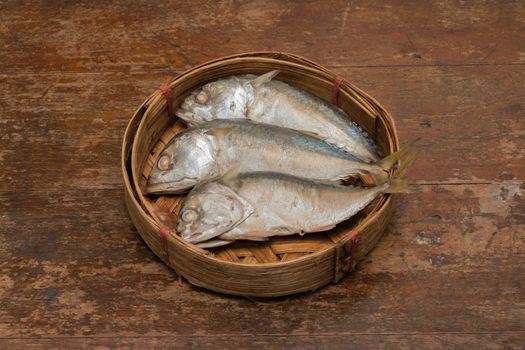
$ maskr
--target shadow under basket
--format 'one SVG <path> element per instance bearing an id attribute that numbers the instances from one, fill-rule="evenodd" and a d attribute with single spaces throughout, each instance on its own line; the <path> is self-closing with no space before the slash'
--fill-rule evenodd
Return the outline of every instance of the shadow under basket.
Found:
<path id="1" fill-rule="evenodd" d="M 264 297 L 288 295 L 317 289 L 331 282 L 337 282 L 350 271 L 370 252 L 380 239 L 392 214 L 394 195 L 386 194 L 377 199 L 357 215 L 327 232 L 271 238 L 266 242 L 239 241 L 229 245 L 213 249 L 202 249 L 184 241 L 175 232 L 163 228 L 156 214 L 159 209 L 170 211 L 176 215 L 185 195 L 157 196 L 146 196 L 144 190 L 146 182 L 156 158 L 166 143 L 176 134 L 185 128 L 184 123 L 168 113 L 167 103 L 171 98 L 171 112 L 195 89 L 212 80 L 236 74 L 260 74 L 277 69 L 281 72 L 276 78 L 318 96 L 331 103 L 336 103 L 352 117 L 375 141 L 382 154 L 387 156 L 398 149 L 397 133 L 393 119 L 374 99 L 356 87 L 315 63 L 295 55 L 276 52 L 254 52 L 221 58 L 193 68 L 174 78 L 169 84 L 169 98 L 160 90 L 156 91 L 140 106 L 131 119 L 125 132 L 122 150 L 122 169 L 125 187 L 125 201 L 132 220 L 142 238 L 157 256 L 192 284 L 217 292 L 235 295 Z"/>

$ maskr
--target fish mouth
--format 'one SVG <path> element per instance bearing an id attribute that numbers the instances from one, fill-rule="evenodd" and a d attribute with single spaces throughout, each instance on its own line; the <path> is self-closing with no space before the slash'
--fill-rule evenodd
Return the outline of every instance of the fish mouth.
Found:
<path id="1" fill-rule="evenodd" d="M 179 108 L 175 113 L 176 116 L 184 121 L 191 126 L 193 125 L 193 120 L 194 116 L 192 112 Z"/>
<path id="2" fill-rule="evenodd" d="M 180 107 L 175 111 L 175 115 L 179 118 L 183 120 L 190 126 L 195 126 L 201 124 L 210 120 L 214 119 L 213 116 L 210 105 L 202 105 L 194 101 L 195 93 L 194 93 L 184 101 Z"/>
<path id="3" fill-rule="evenodd" d="M 214 235 L 207 234 L 206 232 L 195 232 L 190 228 L 192 227 L 187 227 L 187 228 L 180 232 L 179 233 L 180 237 L 187 242 L 194 244 L 195 244 L 209 240 L 219 235 L 212 234 Z"/>
<path id="4" fill-rule="evenodd" d="M 224 233 L 229 231 L 229 229 L 219 229 L 216 227 L 203 227 L 198 224 L 182 224 L 182 226 L 180 221 L 177 228 L 177 232 L 182 239 L 190 243 L 195 244 L 207 241 L 216 238 Z"/>
<path id="5" fill-rule="evenodd" d="M 185 240 L 187 242 L 194 244 L 204 241 L 208 240 L 206 239 L 202 239 L 205 237 L 201 237 L 202 235 L 202 233 L 198 233 L 190 235 L 188 234 L 181 234 L 181 238 Z"/>
<path id="6" fill-rule="evenodd" d="M 181 181 L 175 182 L 165 182 L 150 184 L 147 185 L 146 189 L 146 193 L 152 195 L 173 194 L 177 194 L 184 193 L 188 191 L 197 184 L 197 181 L 190 179 L 186 179 Z"/>
<path id="7" fill-rule="evenodd" d="M 192 110 L 196 107 L 196 103 L 194 101 L 196 93 L 195 90 L 189 97 L 185 99 L 180 107 L 175 111 L 175 115 L 180 118 L 187 122 L 189 124 L 193 122 L 195 116 Z"/>

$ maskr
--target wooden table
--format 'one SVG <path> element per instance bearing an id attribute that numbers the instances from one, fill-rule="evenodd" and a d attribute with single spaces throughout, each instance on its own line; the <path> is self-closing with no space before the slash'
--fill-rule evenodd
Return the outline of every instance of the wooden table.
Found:
<path id="1" fill-rule="evenodd" d="M 439 1 L 431 2 L 309 1 L 291 2 L 269 1 L 212 1 L 172 2 L 95 1 L 1 2 L 0 9 L 0 349 L 159 348 L 211 348 L 390 349 L 405 348 L 524 349 L 525 345 L 525 49 L 525 1 Z M 137 106 L 161 84 L 182 70 L 212 58 L 252 50 L 280 50 L 300 54 L 333 69 L 377 98 L 396 118 L 402 143 L 421 136 L 420 154 L 408 178 L 421 186 L 419 192 L 400 196 L 397 215 L 376 250 L 344 281 L 309 294 L 274 300 L 256 301 L 219 295 L 177 283 L 175 275 L 144 245 L 131 223 L 124 206 L 119 154 L 125 125 Z"/>

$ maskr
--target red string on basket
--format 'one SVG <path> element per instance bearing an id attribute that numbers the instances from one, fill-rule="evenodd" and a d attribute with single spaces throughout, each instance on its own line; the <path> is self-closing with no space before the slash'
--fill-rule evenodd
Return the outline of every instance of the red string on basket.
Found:
<path id="1" fill-rule="evenodd" d="M 349 234 L 351 249 L 350 257 L 349 262 L 349 270 L 351 271 L 355 268 L 356 262 L 356 255 L 360 239 L 359 236 L 357 229 L 353 229 Z"/>
<path id="2" fill-rule="evenodd" d="M 173 96 L 170 88 L 168 84 L 164 83 L 159 88 L 163 94 L 166 100 L 168 117 L 173 120 Z"/>
<path id="3" fill-rule="evenodd" d="M 163 257 L 164 260 L 171 266 L 172 266 L 171 261 L 169 256 L 168 245 L 168 236 L 170 232 L 170 230 L 168 226 L 162 226 L 159 232 L 160 238 L 160 244 Z M 178 278 L 177 282 L 180 287 L 184 286 L 183 285 L 183 281 L 181 275 L 177 273 L 178 274 Z"/>
<path id="4" fill-rule="evenodd" d="M 338 99 L 339 89 L 340 91 L 340 86 L 344 78 L 338 75 L 335 80 L 333 85 L 332 96 L 332 100 L 333 104 L 339 107 Z"/>
<path id="5" fill-rule="evenodd" d="M 170 231 L 169 227 L 166 226 L 162 226 L 159 232 L 160 238 L 160 247 L 162 252 L 163 258 L 170 266 L 171 264 L 168 248 L 168 241 L 167 243 L 169 233 Z"/>

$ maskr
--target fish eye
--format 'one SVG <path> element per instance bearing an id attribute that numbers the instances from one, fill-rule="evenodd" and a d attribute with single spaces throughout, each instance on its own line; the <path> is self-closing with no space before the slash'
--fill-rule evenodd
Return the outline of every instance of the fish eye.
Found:
<path id="1" fill-rule="evenodd" d="M 159 159 L 157 165 L 158 169 L 161 170 L 168 170 L 170 166 L 171 162 L 170 157 L 167 155 L 162 155 Z"/>
<path id="2" fill-rule="evenodd" d="M 196 211 L 191 209 L 188 209 L 184 211 L 181 218 L 182 218 L 182 221 L 187 222 L 193 222 L 196 218 L 197 220 L 198 215 Z"/>
<path id="3" fill-rule="evenodd" d="M 200 91 L 195 97 L 195 102 L 199 103 L 200 104 L 205 104 L 208 102 L 209 98 L 208 93 L 205 91 Z"/>

